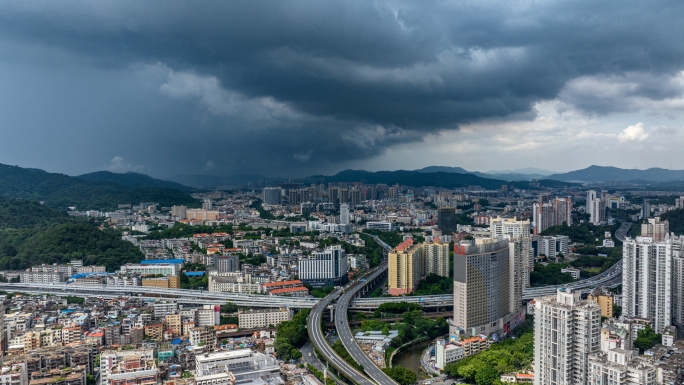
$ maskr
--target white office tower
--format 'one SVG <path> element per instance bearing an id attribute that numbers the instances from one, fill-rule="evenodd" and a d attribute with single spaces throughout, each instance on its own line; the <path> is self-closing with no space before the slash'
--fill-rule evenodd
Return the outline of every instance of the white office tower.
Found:
<path id="1" fill-rule="evenodd" d="M 623 244 L 623 267 L 622 271 L 623 283 L 622 306 L 624 315 L 628 317 L 636 317 L 649 319 L 653 321 L 653 329 L 660 334 L 666 327 L 671 325 L 672 315 L 672 287 L 671 283 L 672 273 L 672 241 L 668 235 L 665 240 L 658 242 L 649 237 L 626 238 Z"/>
<path id="2" fill-rule="evenodd" d="M 314 252 L 311 257 L 299 259 L 298 270 L 299 279 L 310 284 L 315 287 L 332 286 L 340 286 L 348 282 L 347 275 L 348 270 L 347 265 L 347 259 L 345 253 L 341 245 L 328 246 L 324 251 Z"/>
<path id="3" fill-rule="evenodd" d="M 650 218 L 647 220 L 648 222 L 641 225 L 641 237 L 652 237 L 656 242 L 663 241 L 669 233 L 669 221 L 665 220 L 661 222 L 659 217 L 655 218 Z"/>
<path id="4" fill-rule="evenodd" d="M 350 229 L 349 228 L 349 204 L 345 203 L 341 203 L 340 206 L 340 224 L 345 226 L 343 232 L 348 233 Z"/>
<path id="5" fill-rule="evenodd" d="M 520 291 L 524 288 L 529 287 L 529 277 L 534 265 L 534 255 L 531 248 L 530 227 L 530 220 L 520 221 L 510 218 L 498 218 L 490 220 L 490 230 L 492 238 L 499 239 L 507 239 L 510 241 L 509 246 L 509 251 L 511 259 L 514 263 L 510 265 L 514 280 L 515 283 L 521 285 Z M 515 303 L 519 303 L 522 298 L 516 298 Z M 510 293 L 518 293 L 517 288 Z"/>
<path id="6" fill-rule="evenodd" d="M 263 189 L 263 203 L 270 205 L 280 205 L 281 203 L 282 189 L 279 187 L 272 188 L 268 187 Z"/>
<path id="7" fill-rule="evenodd" d="M 591 210 L 591 202 L 596 199 L 597 199 L 597 194 L 595 190 L 588 190 L 587 193 L 585 205 L 585 212 L 590 214 Z"/>
<path id="8" fill-rule="evenodd" d="M 588 384 L 588 355 L 599 351 L 600 341 L 599 335 L 600 331 L 601 310 L 599 305 L 592 301 L 581 300 L 581 292 L 574 292 L 570 289 L 558 289 L 555 296 L 535 298 L 534 374 L 534 385 L 581 385 Z"/>
<path id="9" fill-rule="evenodd" d="M 602 198 L 598 198 L 595 191 L 591 190 L 587 192 L 587 201 L 586 203 L 587 211 L 590 215 L 590 222 L 596 225 L 605 222 L 606 201 Z"/>

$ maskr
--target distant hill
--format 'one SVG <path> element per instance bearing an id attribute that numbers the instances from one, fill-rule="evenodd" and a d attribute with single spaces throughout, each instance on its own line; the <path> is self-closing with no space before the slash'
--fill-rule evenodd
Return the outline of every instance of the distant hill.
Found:
<path id="1" fill-rule="evenodd" d="M 29 228 L 44 225 L 51 225 L 65 222 L 70 219 L 66 212 L 53 209 L 34 201 L 22 199 L 14 199 L 0 198 L 0 229 L 12 229 Z"/>
<path id="2" fill-rule="evenodd" d="M 0 197 L 13 198 L 19 198 L 45 202 L 47 206 L 64 210 L 68 207 L 75 206 L 79 209 L 109 209 L 116 208 L 117 204 L 137 204 L 143 202 L 156 202 L 163 206 L 183 205 L 198 206 L 199 202 L 185 192 L 173 189 L 164 189 L 147 187 L 139 188 L 129 188 L 117 183 L 107 182 L 91 181 L 56 173 L 49 173 L 42 170 L 30 169 L 0 164 Z"/>
<path id="3" fill-rule="evenodd" d="M 659 168 L 650 168 L 645 170 L 631 169 L 623 169 L 615 167 L 593 165 L 587 168 L 566 173 L 552 174 L 546 178 L 563 181 L 598 182 L 613 181 L 645 183 L 663 182 L 684 181 L 684 170 L 670 170 Z"/>
<path id="4" fill-rule="evenodd" d="M 96 172 L 90 173 L 77 176 L 77 178 L 90 181 L 109 182 L 117 183 L 131 189 L 141 188 L 145 187 L 165 189 L 173 189 L 186 192 L 191 192 L 196 189 L 175 182 L 156 179 L 147 175 L 133 172 L 121 173 L 115 173 L 107 171 L 98 171 Z"/>
<path id="5" fill-rule="evenodd" d="M 538 175 L 542 175 L 546 176 L 551 175 L 556 173 L 556 172 L 548 170 L 538 168 L 530 167 L 525 168 L 521 168 L 509 170 L 492 170 L 484 172 L 487 174 L 517 174 Z"/>
<path id="6" fill-rule="evenodd" d="M 529 182 L 523 181 L 512 182 L 488 178 L 483 178 L 476 175 L 446 172 L 433 172 L 429 173 L 417 171 L 407 171 L 403 170 L 395 171 L 389 171 L 371 172 L 359 170 L 346 170 L 332 176 L 314 176 L 322 178 L 330 182 L 360 182 L 370 184 L 375 184 L 382 183 L 390 185 L 397 184 L 418 187 L 431 186 L 449 188 L 459 188 L 474 185 L 480 186 L 486 189 L 500 189 L 503 184 L 512 185 L 517 188 L 526 189 L 534 189 Z M 569 183 L 548 180 L 540 184 L 544 187 L 561 187 Z"/>
<path id="7" fill-rule="evenodd" d="M 465 174 L 472 173 L 460 167 L 438 166 L 429 166 L 415 171 L 426 173 L 439 172 L 456 173 Z"/>
<path id="8" fill-rule="evenodd" d="M 546 174 L 538 174 L 530 173 L 532 174 L 518 173 L 484 173 L 476 171 L 468 171 L 460 167 L 438 166 L 430 166 L 414 171 L 425 173 L 440 172 L 466 174 L 472 174 L 482 178 L 497 179 L 507 181 L 530 181 L 533 179 L 539 179 L 544 178 Z"/>

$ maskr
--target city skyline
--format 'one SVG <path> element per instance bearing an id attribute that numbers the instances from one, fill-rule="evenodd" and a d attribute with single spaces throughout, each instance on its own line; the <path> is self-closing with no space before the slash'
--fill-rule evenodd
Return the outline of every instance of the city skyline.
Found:
<path id="1" fill-rule="evenodd" d="M 478 170 L 539 166 L 561 172 L 597 164 L 609 164 L 623 168 L 672 167 L 684 161 L 676 146 L 684 134 L 681 110 L 684 99 L 684 63 L 677 31 L 684 28 L 676 17 L 684 5 L 676 2 L 538 3 L 514 2 L 505 7 L 493 2 L 463 3 L 344 2 L 335 4 L 278 2 L 205 4 L 166 3 L 164 8 L 133 2 L 106 5 L 75 0 L 67 3 L 5 3 L 0 6 L 0 46 L 5 54 L 0 57 L 0 111 L 5 119 L 0 135 L 0 162 L 75 175 L 100 170 L 137 171 L 160 177 L 182 174 L 253 174 L 296 177 L 352 169 L 380 170 L 413 169 L 438 164 Z"/>

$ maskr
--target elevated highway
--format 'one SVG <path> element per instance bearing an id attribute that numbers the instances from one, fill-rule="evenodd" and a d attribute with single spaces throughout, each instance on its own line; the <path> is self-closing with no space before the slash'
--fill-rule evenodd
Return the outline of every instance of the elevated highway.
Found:
<path id="1" fill-rule="evenodd" d="M 303 298 L 281 297 L 261 295 L 228 293 L 181 289 L 168 289 L 130 286 L 122 287 L 106 285 L 47 284 L 29 283 L 0 283 L 0 290 L 10 292 L 22 292 L 40 294 L 49 294 L 65 296 L 70 295 L 83 297 L 95 295 L 110 298 L 125 296 L 134 296 L 149 299 L 167 299 L 186 304 L 222 304 L 229 301 L 239 306 L 246 306 L 268 308 L 275 308 L 287 306 L 293 308 L 312 308 L 320 300 L 316 298 Z M 368 298 L 353 298 L 349 305 L 349 310 L 365 310 L 377 308 L 381 303 L 390 302 L 407 302 L 420 303 L 426 307 L 435 307 L 450 306 L 454 303 L 451 295 L 433 295 L 420 297 Z M 561 286 L 577 289 L 587 289 L 599 286 L 613 287 L 621 284 L 622 263 L 619 261 L 607 271 L 593 277 L 573 282 Z M 558 286 L 552 286 L 528 288 L 523 290 L 523 299 L 527 300 L 541 296 L 552 295 Z M 614 233 L 617 239 L 624 241 L 631 227 L 631 222 L 626 222 Z M 392 249 L 375 235 L 373 239 L 387 251 Z M 383 264 L 373 271 L 386 271 L 387 265 Z"/>
<path id="2" fill-rule="evenodd" d="M 332 305 L 334 301 L 348 301 L 348 296 L 355 294 L 364 288 L 368 282 L 372 282 L 379 278 L 388 269 L 385 263 L 372 270 L 362 278 L 351 282 L 322 299 L 313 307 L 307 321 L 308 334 L 313 345 L 328 361 L 328 362 L 346 377 L 358 384 L 364 385 L 375 383 L 364 374 L 358 371 L 337 354 L 327 342 L 323 333 L 322 326 L 322 319 L 326 311 L 336 311 L 341 316 L 335 317 L 339 336 L 347 350 L 352 354 L 347 345 L 351 341 L 345 341 L 343 336 L 340 331 L 338 322 L 343 321 L 345 325 L 347 323 L 346 310 L 338 308 L 333 310 Z M 367 372 L 375 369 L 380 370 L 372 362 L 368 365 L 353 355 L 352 356 L 357 362 L 362 365 Z M 393 383 L 390 385 L 397 385 Z"/>
<path id="3" fill-rule="evenodd" d="M 338 316 L 335 317 L 335 323 L 338 335 L 345 348 L 354 360 L 358 363 L 363 366 L 365 373 L 376 383 L 382 385 L 397 385 L 397 383 L 384 373 L 363 351 L 357 343 L 353 335 L 348 321 L 347 314 L 348 307 L 353 298 L 365 290 L 366 285 L 376 279 L 387 270 L 387 268 L 385 264 L 382 268 L 378 269 L 359 282 L 345 289 L 338 299 L 336 309 Z"/>

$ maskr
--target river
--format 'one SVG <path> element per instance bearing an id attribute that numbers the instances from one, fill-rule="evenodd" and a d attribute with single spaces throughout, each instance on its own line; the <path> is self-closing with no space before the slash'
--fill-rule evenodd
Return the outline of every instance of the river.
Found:
<path id="1" fill-rule="evenodd" d="M 430 340 L 426 340 L 402 349 L 399 353 L 396 354 L 393 360 L 393 367 L 400 366 L 407 368 L 417 373 L 419 380 L 428 378 L 422 370 L 421 359 L 422 352 L 434 341 Z"/>

